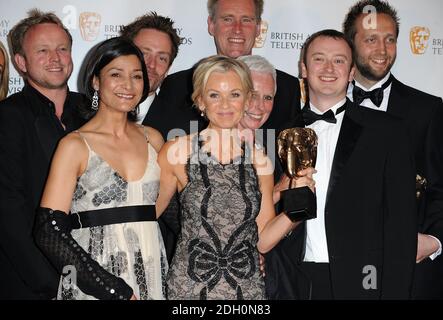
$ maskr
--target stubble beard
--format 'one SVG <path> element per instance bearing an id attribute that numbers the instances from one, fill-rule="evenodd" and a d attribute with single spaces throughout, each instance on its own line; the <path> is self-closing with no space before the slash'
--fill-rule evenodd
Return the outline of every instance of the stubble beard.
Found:
<path id="1" fill-rule="evenodd" d="M 371 81 L 379 81 L 383 79 L 390 71 L 396 59 L 394 56 L 394 58 L 385 70 L 381 74 L 377 74 L 369 64 L 361 59 L 359 56 L 355 61 L 357 69 L 362 76 L 367 79 Z"/>

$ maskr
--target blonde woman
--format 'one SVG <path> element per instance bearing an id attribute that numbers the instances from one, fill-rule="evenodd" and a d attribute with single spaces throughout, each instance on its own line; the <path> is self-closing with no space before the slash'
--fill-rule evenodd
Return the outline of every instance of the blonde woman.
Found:
<path id="1" fill-rule="evenodd" d="M 262 151 L 242 142 L 238 133 L 238 124 L 249 107 L 253 86 L 249 70 L 243 62 L 223 56 L 212 56 L 201 61 L 194 72 L 193 78 L 194 90 L 192 98 L 200 113 L 210 121 L 208 127 L 197 134 L 188 135 L 166 143 L 158 155 L 161 169 L 160 190 L 156 206 L 158 214 L 162 212 L 177 189 L 180 193 L 182 231 L 178 241 L 175 255 L 172 260 L 167 282 L 167 299 L 265 299 L 264 282 L 259 270 L 259 252 L 266 253 L 295 225 L 284 215 L 275 216 L 272 197 L 273 183 L 273 170 L 269 160 Z M 298 183 L 310 183 L 309 178 L 299 178 Z"/>
<path id="2" fill-rule="evenodd" d="M 4 99 L 5 99 L 8 94 L 9 84 L 9 60 L 7 51 L 5 47 L 1 41 L 0 42 L 0 101 Z"/>

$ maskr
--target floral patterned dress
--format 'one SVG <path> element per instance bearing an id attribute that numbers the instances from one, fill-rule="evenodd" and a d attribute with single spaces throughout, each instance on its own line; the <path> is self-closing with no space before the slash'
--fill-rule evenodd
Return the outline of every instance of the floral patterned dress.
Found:
<path id="1" fill-rule="evenodd" d="M 142 300 L 151 299 L 165 299 L 165 284 L 168 267 L 163 241 L 157 221 L 139 221 L 72 230 L 71 235 L 83 249 L 107 271 L 123 279 L 133 289 L 135 296 Z M 157 161 L 157 153 L 148 141 L 149 157 L 143 177 L 136 181 L 128 182 L 105 161 L 91 149 L 86 140 L 82 136 L 89 150 L 88 165 L 83 175 L 79 177 L 73 198 L 71 209 L 71 214 L 84 211 L 120 207 L 140 205 L 154 205 L 158 195 L 160 170 Z M 69 279 L 69 283 L 61 278 L 58 295 L 58 299 L 93 299 L 95 298 L 84 293 Z"/>

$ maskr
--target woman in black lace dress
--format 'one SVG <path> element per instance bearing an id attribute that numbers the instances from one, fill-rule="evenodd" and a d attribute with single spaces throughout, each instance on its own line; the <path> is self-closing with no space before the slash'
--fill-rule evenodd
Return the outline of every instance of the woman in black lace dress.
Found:
<path id="1" fill-rule="evenodd" d="M 244 63 L 224 56 L 212 56 L 201 61 L 195 71 L 193 77 L 194 91 L 192 97 L 199 110 L 210 122 L 206 130 L 165 143 L 159 155 L 159 163 L 161 168 L 160 191 L 156 206 L 158 212 L 162 212 L 177 188 L 180 193 L 182 233 L 179 238 L 175 255 L 170 266 L 167 283 L 167 299 L 265 299 L 264 282 L 259 270 L 259 252 L 267 252 L 295 225 L 285 215 L 275 216 L 272 197 L 273 183 L 273 170 L 269 159 L 253 145 L 242 143 L 237 131 L 237 126 L 249 104 L 253 87 L 249 71 Z M 302 178 L 299 183 L 310 183 L 307 178 Z"/>

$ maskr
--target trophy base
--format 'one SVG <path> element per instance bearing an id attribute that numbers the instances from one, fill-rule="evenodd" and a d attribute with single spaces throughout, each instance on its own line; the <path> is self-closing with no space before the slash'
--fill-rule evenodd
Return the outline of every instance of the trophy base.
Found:
<path id="1" fill-rule="evenodd" d="M 284 212 L 292 222 L 313 219 L 317 217 L 316 213 L 316 197 L 309 187 L 306 186 L 304 187 L 289 189 L 281 192 L 280 211 Z"/>

